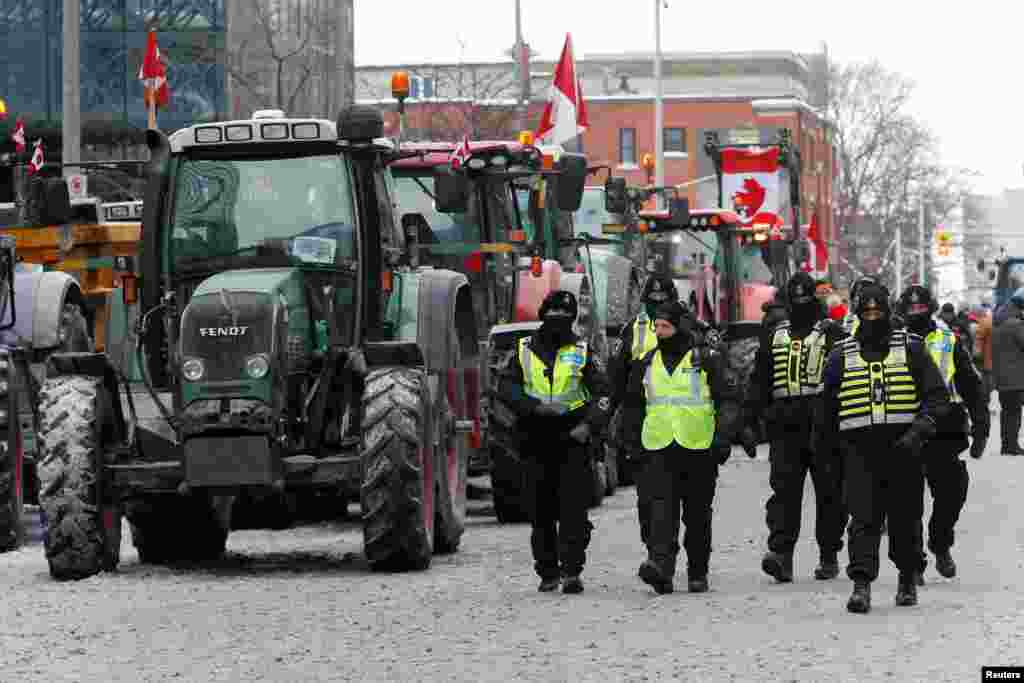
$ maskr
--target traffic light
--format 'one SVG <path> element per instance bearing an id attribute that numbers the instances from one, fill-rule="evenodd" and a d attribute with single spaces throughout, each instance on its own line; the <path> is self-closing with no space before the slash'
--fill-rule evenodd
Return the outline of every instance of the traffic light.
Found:
<path id="1" fill-rule="evenodd" d="M 936 234 L 936 238 L 937 252 L 938 256 L 949 256 L 951 253 L 952 239 L 952 235 L 950 231 L 939 227 Z"/>

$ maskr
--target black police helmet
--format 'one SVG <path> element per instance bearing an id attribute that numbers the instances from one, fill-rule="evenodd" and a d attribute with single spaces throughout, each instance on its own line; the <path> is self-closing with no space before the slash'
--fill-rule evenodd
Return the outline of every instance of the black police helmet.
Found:
<path id="1" fill-rule="evenodd" d="M 922 315 L 926 311 L 920 310 L 920 306 L 927 306 L 927 313 L 929 316 L 934 314 L 938 308 L 938 304 L 928 289 L 921 285 L 910 285 L 901 295 L 899 302 L 899 311 L 904 317 L 914 315 Z M 910 310 L 913 307 L 918 310 Z"/>
<path id="2" fill-rule="evenodd" d="M 538 317 L 542 321 L 549 317 L 549 312 L 563 312 L 550 317 L 567 317 L 572 320 L 575 320 L 578 314 L 578 304 L 575 295 L 568 291 L 562 290 L 557 290 L 551 292 L 546 296 L 541 305 L 538 312 Z"/>
<path id="3" fill-rule="evenodd" d="M 662 275 L 651 275 L 647 280 L 644 286 L 642 296 L 643 302 L 658 305 L 670 302 L 677 301 L 679 298 L 677 289 L 672 279 Z"/>
<path id="4" fill-rule="evenodd" d="M 891 315 L 890 302 L 890 294 L 887 288 L 880 283 L 864 284 L 858 293 L 855 304 L 855 311 L 858 315 L 862 314 L 867 307 L 869 303 L 881 310 L 885 316 Z"/>
<path id="5" fill-rule="evenodd" d="M 880 284 L 877 278 L 873 276 L 864 276 L 855 281 L 850 290 L 850 300 L 851 306 L 855 311 L 857 308 L 857 297 L 864 286 L 875 284 Z"/>
<path id="6" fill-rule="evenodd" d="M 677 330 L 682 328 L 684 319 L 688 321 L 692 321 L 692 315 L 690 311 L 682 302 L 676 301 L 671 301 L 661 305 L 656 309 L 655 320 L 664 320 L 671 323 Z"/>
<path id="7" fill-rule="evenodd" d="M 817 300 L 815 295 L 816 287 L 814 279 L 807 272 L 797 272 L 790 279 L 786 286 L 786 298 L 788 306 L 800 306 L 816 302 Z"/>

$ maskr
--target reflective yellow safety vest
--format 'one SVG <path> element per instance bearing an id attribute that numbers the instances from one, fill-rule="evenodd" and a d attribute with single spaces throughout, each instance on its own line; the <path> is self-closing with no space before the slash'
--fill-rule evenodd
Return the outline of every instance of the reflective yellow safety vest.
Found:
<path id="1" fill-rule="evenodd" d="M 583 383 L 583 370 L 587 362 L 588 354 L 587 344 L 583 342 L 563 346 L 557 351 L 553 370 L 549 380 L 544 362 L 534 354 L 530 347 L 531 337 L 526 337 L 519 341 L 518 358 L 525 380 L 525 394 L 546 404 L 551 404 L 562 409 L 561 412 L 567 413 L 586 404 L 591 396 Z"/>
<path id="2" fill-rule="evenodd" d="M 672 374 L 667 371 L 660 351 L 655 352 L 646 370 L 643 381 L 646 404 L 646 414 L 642 429 L 641 440 L 644 449 L 651 451 L 666 448 L 674 442 L 688 450 L 703 450 L 710 447 L 715 433 L 715 413 L 706 371 L 693 365 L 694 353 L 692 349 L 682 359 Z"/>
<path id="3" fill-rule="evenodd" d="M 852 337 L 846 339 L 839 345 L 845 361 L 839 395 L 839 431 L 848 431 L 877 425 L 896 424 L 909 424 L 914 421 L 920 406 L 919 394 L 909 367 L 907 337 L 903 331 L 895 331 L 891 334 L 889 353 L 883 361 L 869 363 L 863 359 L 859 342 Z"/>
<path id="4" fill-rule="evenodd" d="M 854 335 L 859 327 L 859 319 L 855 313 L 847 313 L 844 317 L 841 323 L 842 328 L 845 333 L 850 336 Z"/>
<path id="5" fill-rule="evenodd" d="M 636 361 L 640 360 L 657 347 L 657 338 L 654 331 L 653 323 L 647 318 L 646 314 L 641 313 L 636 319 L 633 324 L 632 335 L 632 360 Z"/>
<path id="6" fill-rule="evenodd" d="M 773 332 L 772 347 L 773 371 L 772 392 L 773 399 L 818 395 L 823 391 L 822 377 L 825 361 L 825 348 L 827 339 L 821 322 L 815 324 L 808 335 L 803 339 L 793 339 L 790 334 L 791 326 L 789 322 L 781 322 Z"/>
<path id="7" fill-rule="evenodd" d="M 957 341 L 955 334 L 947 329 L 937 329 L 928 334 L 925 340 L 925 344 L 938 369 L 946 385 L 953 403 L 962 403 L 962 397 L 957 393 L 954 378 L 956 372 L 954 352 Z"/>

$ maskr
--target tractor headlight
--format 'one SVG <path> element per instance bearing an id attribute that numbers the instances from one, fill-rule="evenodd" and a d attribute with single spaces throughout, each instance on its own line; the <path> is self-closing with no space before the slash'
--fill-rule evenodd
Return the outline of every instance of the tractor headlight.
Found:
<path id="1" fill-rule="evenodd" d="M 205 373 L 205 367 L 203 361 L 198 358 L 187 358 L 182 365 L 182 374 L 187 381 L 195 382 L 201 379 Z"/>
<path id="2" fill-rule="evenodd" d="M 8 422 L 8 411 L 5 409 L 0 409 L 0 426 L 6 426 Z"/>
<path id="3" fill-rule="evenodd" d="M 253 379 L 261 379 L 267 375 L 270 369 L 268 357 L 263 354 L 258 354 L 249 357 L 246 361 L 245 366 L 246 372 L 249 377 Z"/>

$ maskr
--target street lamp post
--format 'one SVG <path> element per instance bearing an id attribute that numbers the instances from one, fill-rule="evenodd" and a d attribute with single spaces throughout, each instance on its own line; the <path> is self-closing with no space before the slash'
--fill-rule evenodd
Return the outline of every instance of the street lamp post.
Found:
<path id="1" fill-rule="evenodd" d="M 663 128 L 664 124 L 663 99 L 662 57 L 661 44 L 661 9 L 663 0 L 655 0 L 655 62 L 654 67 L 656 86 L 655 113 L 655 155 L 656 159 L 655 172 L 655 182 L 657 187 L 663 187 L 665 182 L 664 173 L 664 141 Z M 663 208 L 663 198 L 659 192 L 657 199 L 659 208 Z"/>

